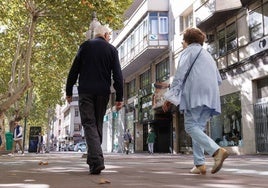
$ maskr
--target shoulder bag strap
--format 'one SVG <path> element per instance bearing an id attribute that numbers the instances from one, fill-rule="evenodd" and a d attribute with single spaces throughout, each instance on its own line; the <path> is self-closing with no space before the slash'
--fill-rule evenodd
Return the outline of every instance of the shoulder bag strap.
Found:
<path id="1" fill-rule="evenodd" d="M 203 48 L 201 47 L 200 51 L 199 52 L 191 65 L 187 71 L 183 80 L 182 87 L 182 91 L 185 84 L 187 78 L 193 66 L 201 52 Z"/>

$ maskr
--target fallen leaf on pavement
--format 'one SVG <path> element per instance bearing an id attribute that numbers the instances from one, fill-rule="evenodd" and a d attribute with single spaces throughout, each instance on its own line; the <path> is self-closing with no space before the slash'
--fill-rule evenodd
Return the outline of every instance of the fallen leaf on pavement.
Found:
<path id="1" fill-rule="evenodd" d="M 112 183 L 108 180 L 103 178 L 100 178 L 99 183 L 100 184 L 107 184 Z"/>
<path id="2" fill-rule="evenodd" d="M 42 162 L 44 161 L 41 161 L 37 164 L 42 165 L 48 165 L 48 161 Z"/>

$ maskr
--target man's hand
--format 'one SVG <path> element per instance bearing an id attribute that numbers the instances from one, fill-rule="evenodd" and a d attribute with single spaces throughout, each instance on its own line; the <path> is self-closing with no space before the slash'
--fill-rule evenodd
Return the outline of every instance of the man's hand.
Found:
<path id="1" fill-rule="evenodd" d="M 167 101 L 165 101 L 162 107 L 163 111 L 165 112 L 169 111 L 171 106 L 171 102 Z"/>
<path id="2" fill-rule="evenodd" d="M 66 96 L 66 99 L 69 104 L 72 102 L 72 96 Z"/>
<path id="3" fill-rule="evenodd" d="M 116 111 L 119 111 L 123 106 L 123 102 L 121 101 L 116 101 L 115 104 L 116 107 Z"/>

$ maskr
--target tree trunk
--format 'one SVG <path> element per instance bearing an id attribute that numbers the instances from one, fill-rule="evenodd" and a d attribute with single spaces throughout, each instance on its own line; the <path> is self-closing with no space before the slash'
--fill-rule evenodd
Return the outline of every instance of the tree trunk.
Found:
<path id="1" fill-rule="evenodd" d="M 30 69 L 31 65 L 32 49 L 34 37 L 34 34 L 37 22 L 38 15 L 38 11 L 37 11 L 33 9 L 36 8 L 30 4 L 29 3 L 30 10 L 34 10 L 35 11 L 29 11 L 30 13 L 31 20 L 29 28 L 29 34 L 28 45 L 26 50 L 26 54 L 24 68 L 24 77 L 23 82 L 19 85 L 12 84 L 12 82 L 15 82 L 15 76 L 13 77 L 9 83 L 12 86 L 16 88 L 10 88 L 10 89 L 7 95 L 3 95 L 3 96 L 7 96 L 0 105 L 0 126 L 1 130 L 0 134 L 2 139 L 2 145 L 0 146 L 0 150 L 5 150 L 6 143 L 5 134 L 4 117 L 4 113 L 14 104 L 19 100 L 20 100 L 26 91 L 31 87 L 32 87 L 32 83 L 30 77 Z M 14 91 L 15 92 L 10 92 L 10 91 Z M 19 47 L 20 45 L 16 46 Z M 17 61 L 17 59 L 14 60 Z M 32 2 L 27 2 L 30 3 Z"/>
<path id="2" fill-rule="evenodd" d="M 2 140 L 2 144 L 0 146 L 0 151 L 4 151 L 6 150 L 6 146 L 5 131 L 4 116 L 4 114 L 2 113 L 0 113 L 0 135 Z"/>

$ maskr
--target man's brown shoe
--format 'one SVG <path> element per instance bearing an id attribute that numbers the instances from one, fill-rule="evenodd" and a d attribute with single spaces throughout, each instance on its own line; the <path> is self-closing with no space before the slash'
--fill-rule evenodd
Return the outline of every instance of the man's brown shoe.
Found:
<path id="1" fill-rule="evenodd" d="M 195 165 L 190 171 L 191 174 L 200 174 L 205 175 L 206 173 L 206 166 L 204 165 L 203 165 L 196 167 Z"/>
<path id="2" fill-rule="evenodd" d="M 214 160 L 215 162 L 213 167 L 211 171 L 212 174 L 217 173 L 221 168 L 225 159 L 229 156 L 229 153 L 224 148 L 220 148 L 215 152 L 214 156 Z"/>

